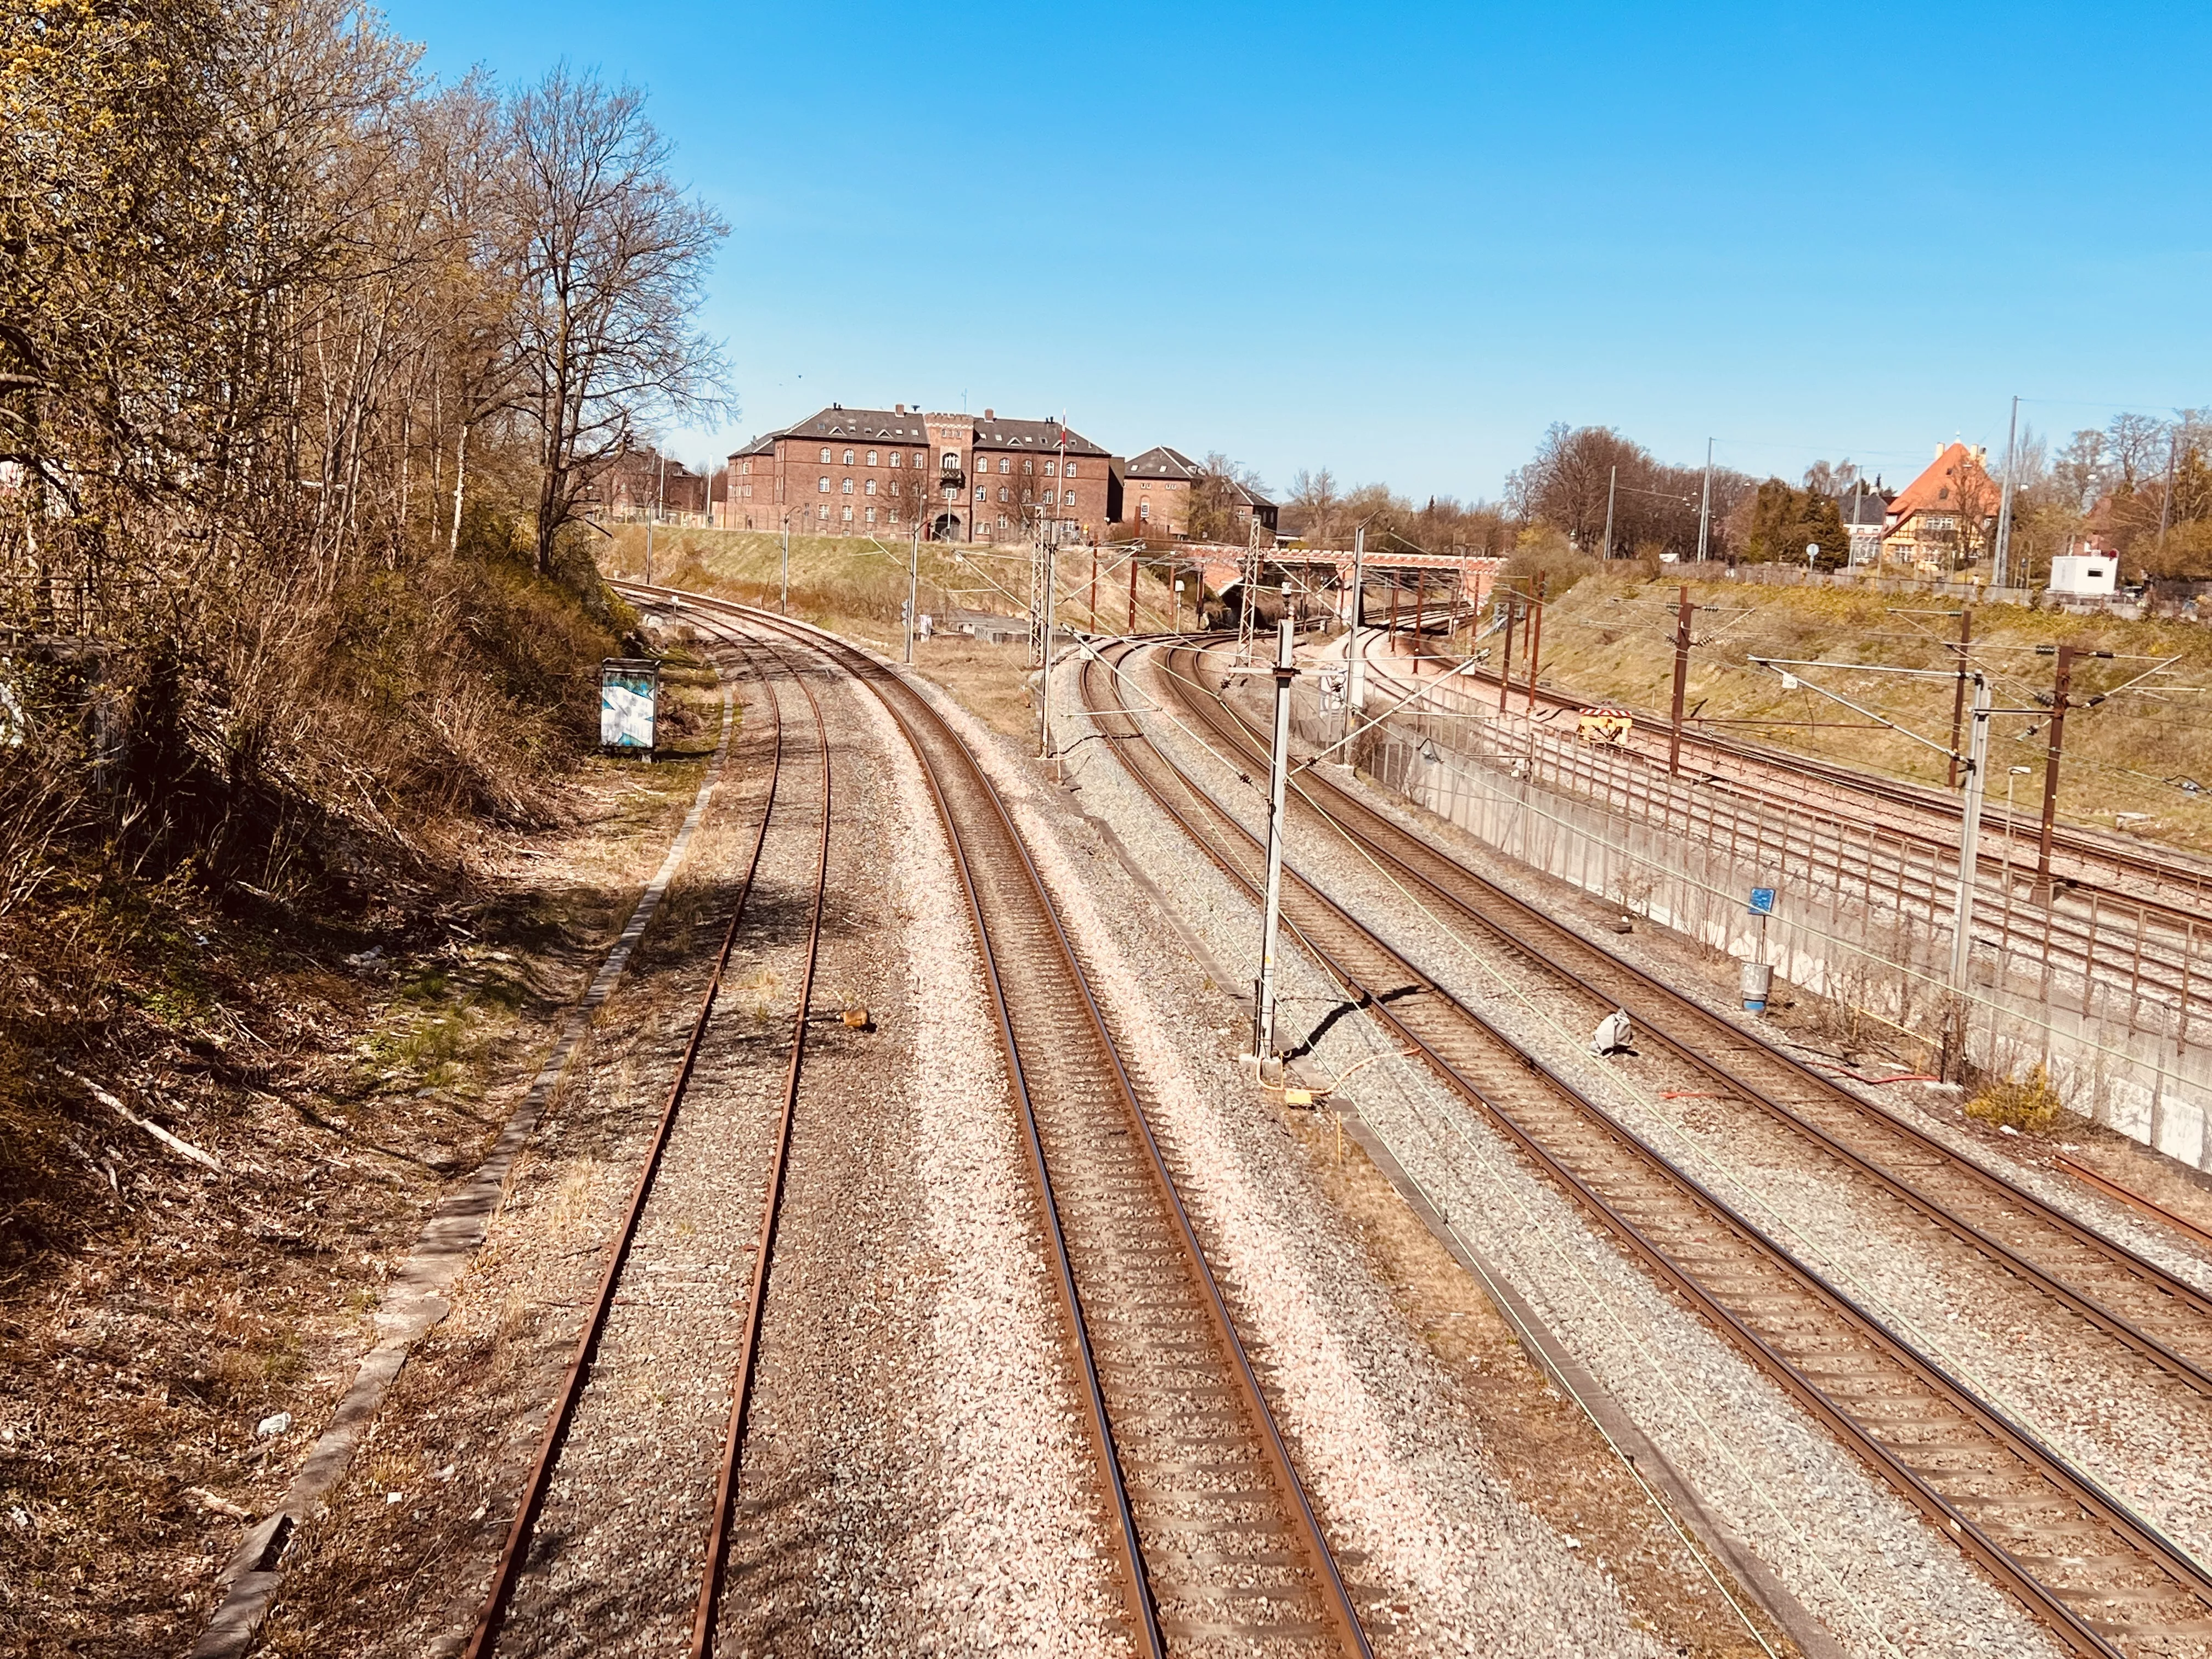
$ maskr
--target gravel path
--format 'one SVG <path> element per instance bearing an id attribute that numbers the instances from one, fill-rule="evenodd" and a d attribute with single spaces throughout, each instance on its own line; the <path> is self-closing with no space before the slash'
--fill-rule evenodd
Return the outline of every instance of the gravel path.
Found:
<path id="1" fill-rule="evenodd" d="M 2042 1650 L 2037 1629 L 1761 1377 L 1648 1283 L 1608 1243 L 1592 1237 L 1571 1206 L 1529 1176 L 1499 1139 L 1425 1074 L 1396 1057 L 1380 1032 L 1358 1015 L 1336 1019 L 1319 1042 L 1316 1056 L 1335 1076 L 1366 1061 L 1347 1092 L 1469 1244 L 1498 1265 L 1720 1512 L 1853 1652 L 1909 1651 L 1936 1637 L 1947 1651 L 2010 1653 Z M 1090 811 L 1109 817 L 1137 860 L 1172 894 L 1186 925 L 1224 962 L 1248 960 L 1257 929 L 1250 906 L 1184 842 L 1092 744 L 1074 762 Z M 1435 963 L 1439 981 L 1471 993 L 1499 1023 L 1580 1080 L 1588 1080 L 1586 1033 L 1553 1026 L 1540 991 L 1521 1001 L 1462 953 L 1456 974 Z M 1285 1018 L 1293 1030 L 1316 1024 L 1338 1004 L 1331 988 L 1298 958 L 1286 983 Z M 1155 720 L 1148 722 L 1226 803 L 1257 796 Z M 1291 856 L 1342 893 L 1373 885 L 1374 877 L 1293 843 Z M 1063 708 L 1078 706 L 1072 673 Z M 1080 720 L 1071 718 L 1066 743 L 1081 736 Z"/>

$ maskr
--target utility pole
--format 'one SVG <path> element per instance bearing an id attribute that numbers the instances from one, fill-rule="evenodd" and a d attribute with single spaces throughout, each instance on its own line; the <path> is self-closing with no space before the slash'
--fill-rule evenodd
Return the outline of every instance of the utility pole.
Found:
<path id="1" fill-rule="evenodd" d="M 1951 753 L 1948 780 L 1949 787 L 1957 787 L 1959 781 L 1959 746 L 1968 682 L 1967 648 L 1971 637 L 1972 609 L 1970 605 L 1961 610 L 1960 639 L 1956 647 L 1959 661 L 1950 740 Z"/>
<path id="2" fill-rule="evenodd" d="M 1139 567 L 1136 547 L 1133 544 L 1128 556 L 1128 573 L 1127 634 L 1133 637 L 1136 632 L 1139 579 Z"/>
<path id="3" fill-rule="evenodd" d="M 1674 661 L 1673 678 L 1668 768 L 1670 775 L 1678 775 L 1687 675 L 1692 608 L 1687 585 L 1682 585 L 1679 592 L 1677 623 L 1674 640 Z"/>
<path id="4" fill-rule="evenodd" d="M 1533 723 L 1536 709 L 1537 680 L 1540 663 L 1541 625 L 1547 583 L 1545 575 L 1540 572 L 1535 579 L 1530 605 L 1530 617 L 1528 629 L 1527 655 L 1528 659 L 1527 687 L 1528 714 Z"/>
<path id="5" fill-rule="evenodd" d="M 2006 457 L 2006 469 L 2002 487 L 1993 564 L 1993 586 L 2001 588 L 2008 585 L 2009 566 L 2009 538 L 2015 487 L 2017 421 L 2019 397 L 2013 397 Z M 1953 749 L 1957 747 L 1955 731 Z"/>
<path id="6" fill-rule="evenodd" d="M 909 574 L 909 586 L 906 612 L 906 626 L 904 660 L 909 666 L 915 662 L 915 648 L 918 623 L 918 567 L 920 530 L 918 522 L 914 530 L 910 554 Z"/>
<path id="7" fill-rule="evenodd" d="M 1053 751 L 1049 708 L 1050 702 L 1051 642 L 1054 623 L 1054 559 L 1052 544 L 1047 539 L 1040 549 L 1043 577 L 1042 611 L 1042 653 L 1039 679 L 1040 738 L 1039 758 L 1049 757 Z"/>
<path id="8" fill-rule="evenodd" d="M 645 554 L 646 586 L 653 586 L 653 544 L 654 526 L 665 501 L 665 456 L 657 455 L 658 474 L 655 509 L 648 518 Z"/>
<path id="9" fill-rule="evenodd" d="M 1985 788 L 1991 693 L 1985 676 L 1975 671 L 1972 678 L 1972 723 L 1966 760 L 1966 777 L 1954 912 L 1954 933 L 1950 981 L 1954 991 L 1963 995 L 1968 991 L 1979 831 Z"/>
<path id="10" fill-rule="evenodd" d="M 1706 562 L 1708 554 L 1711 472 L 1714 441 L 1709 437 L 1701 498 L 1698 548 L 1698 557 L 1700 563 Z"/>
<path id="11" fill-rule="evenodd" d="M 1286 607 L 1279 623 L 1274 702 L 1263 930 L 1261 970 L 1255 991 L 1254 1052 L 1262 1066 L 1275 1056 L 1276 946 L 1279 919 L 1283 854 L 1282 841 L 1289 758 L 1290 689 L 1295 675 L 1293 623 Z"/>
<path id="12" fill-rule="evenodd" d="M 1503 598 L 1505 611 L 1498 683 L 1498 711 L 1502 715 L 1506 710 L 1511 670 L 1511 655 L 1514 626 L 1518 606 L 1518 595 L 1506 588 Z"/>
<path id="13" fill-rule="evenodd" d="M 1091 575 L 1087 605 L 1090 629 L 1094 635 L 1098 632 L 1097 604 L 1097 581 L 1099 571 L 1099 551 L 1097 544 L 1094 538 L 1091 548 Z"/>
<path id="14" fill-rule="evenodd" d="M 1613 531 L 1618 468 L 1615 465 L 1609 468 L 1608 494 L 1601 557 L 1608 562 L 1613 556 Z"/>
<path id="15" fill-rule="evenodd" d="M 1364 653 L 1361 632 L 1364 592 L 1364 525 L 1355 529 L 1347 649 L 1346 700 L 1347 720 L 1354 711 L 1364 711 L 1366 691 Z"/>
<path id="16" fill-rule="evenodd" d="M 2035 892 L 2039 902 L 2048 904 L 2051 899 L 2050 864 L 2063 744 L 2064 715 L 2069 704 L 2071 667 L 2077 647 L 2068 642 L 2057 646 L 2054 690 L 2049 721 L 2044 794 L 2041 814 Z"/>
<path id="17" fill-rule="evenodd" d="M 790 538 L 789 521 L 790 513 L 787 509 L 782 516 L 781 573 L 779 606 L 779 614 L 787 614 Z"/>

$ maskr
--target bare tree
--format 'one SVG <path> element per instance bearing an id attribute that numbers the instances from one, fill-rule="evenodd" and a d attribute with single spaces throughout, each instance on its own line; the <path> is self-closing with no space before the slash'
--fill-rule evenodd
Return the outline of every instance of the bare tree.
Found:
<path id="1" fill-rule="evenodd" d="M 591 466 L 621 449 L 639 424 L 657 416 L 716 408 L 724 369 L 715 348 L 693 329 L 692 317 L 712 252 L 727 228 L 706 206 L 683 198 L 667 173 L 669 147 L 644 116 L 642 94 L 629 87 L 611 90 L 558 66 L 513 105 L 510 210 L 526 228 L 516 353 L 522 410 L 535 434 L 539 476 L 535 544 L 538 568 L 550 568 L 558 532 L 572 519 Z"/>

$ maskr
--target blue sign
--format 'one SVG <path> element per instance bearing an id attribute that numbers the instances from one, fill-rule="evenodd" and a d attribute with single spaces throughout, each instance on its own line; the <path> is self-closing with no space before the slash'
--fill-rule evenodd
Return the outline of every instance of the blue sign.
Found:
<path id="1" fill-rule="evenodd" d="M 1748 912 L 1755 915 L 1771 915 L 1774 912 L 1777 890 L 1765 887 L 1754 887 L 1750 892 Z"/>

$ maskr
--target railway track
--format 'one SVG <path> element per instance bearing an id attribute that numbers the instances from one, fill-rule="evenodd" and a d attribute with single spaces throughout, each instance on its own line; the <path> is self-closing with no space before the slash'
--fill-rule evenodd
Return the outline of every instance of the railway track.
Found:
<path id="1" fill-rule="evenodd" d="M 882 701 L 918 757 L 946 833 L 975 930 L 1039 1202 L 1095 1457 L 1106 1530 L 1114 1540 L 1133 1644 L 1144 1655 L 1265 1652 L 1367 1655 L 1360 1614 L 1310 1503 L 1148 1120 L 1143 1100 L 1016 825 L 975 756 L 925 697 L 874 659 L 831 636 L 730 603 L 620 583 L 629 596 L 649 603 L 680 602 L 688 620 L 719 635 L 774 633 L 832 661 Z"/>
<path id="2" fill-rule="evenodd" d="M 1552 981 L 1581 994 L 1592 1024 L 1617 1006 L 1630 1010 L 1640 1034 L 1665 1047 L 1730 1101 L 1804 1136 L 1839 1165 L 1839 1176 L 1863 1180 L 2202 1395 L 2212 1396 L 2212 1297 L 1938 1140 L 1556 921 L 1536 906 L 1463 866 L 1315 769 L 1302 770 L 1291 807 L 1346 841 L 1434 904 L 1475 927 Z M 1267 736 L 1224 701 L 1205 695 L 1198 651 L 1170 653 L 1178 705 L 1216 740 L 1252 765 L 1268 764 Z"/>
<path id="3" fill-rule="evenodd" d="M 1447 1086 L 1483 1114 L 1595 1219 L 2078 1654 L 2146 1656 L 2212 1653 L 2212 1577 L 2186 1553 L 1738 1212 L 1620 1124 L 1565 1078 L 1431 980 L 1286 865 L 1283 915 L 1313 959 Z M 1133 779 L 1239 888 L 1259 896 L 1261 842 L 1146 734 L 1109 680 L 1137 647 L 1126 647 L 1112 665 L 1094 656 L 1083 668 L 1085 707 Z"/>
<path id="4" fill-rule="evenodd" d="M 1770 775 L 1781 773 L 1827 788 L 1838 805 L 1865 799 L 1938 821 L 1945 827 L 1942 834 L 1918 837 L 1939 854 L 1955 857 L 1960 804 L 1947 793 L 1763 745 L 1737 742 L 1703 732 L 1685 730 L 1684 750 L 1702 750 L 1711 759 L 1703 769 L 1736 789 L 1778 806 L 1803 806 L 1804 795 L 1778 791 Z M 2143 907 L 2179 926 L 2212 921 L 2212 868 L 2112 844 L 2062 827 L 2054 827 L 2053 849 L 2056 854 L 2151 884 L 2149 893 L 2106 887 L 2112 896 Z M 1591 699 L 1540 684 L 1535 696 L 1554 707 L 1579 712 L 1601 706 Z M 1497 671 L 1477 667 L 1466 670 L 1462 678 L 1495 688 Z M 1984 878 L 1996 876 L 1998 859 L 1985 852 L 1980 858 Z M 1664 732 L 1668 722 L 1657 715 L 1646 717 L 1651 732 Z M 2100 884 L 2079 870 L 2075 877 L 2085 889 Z M 1888 828 L 1898 828 L 1893 817 L 1881 821 Z M 1512 695 L 1523 695 L 1518 681 Z"/>
<path id="5" fill-rule="evenodd" d="M 773 729 L 767 795 L 737 897 L 623 1218 L 608 1243 L 599 1289 L 588 1310 L 466 1648 L 465 1659 L 486 1659 L 496 1650 L 517 1599 L 529 1585 L 538 1526 L 575 1419 L 589 1390 L 611 1312 L 628 1283 L 632 1248 L 653 1198 L 672 1133 L 711 1035 L 723 977 L 744 922 L 780 802 L 785 801 L 786 723 L 774 678 L 762 676 Z M 806 1028 L 827 888 L 832 811 L 829 735 L 817 698 L 803 676 L 793 675 L 811 712 L 819 768 L 811 909 L 777 1124 L 770 1144 L 750 1288 L 739 1316 L 738 1352 L 720 1474 L 704 1546 L 690 1645 L 694 1659 L 711 1654 L 735 1486 L 805 1049 Z M 787 666 L 775 647 L 752 647 L 757 651 L 783 669 Z"/>

